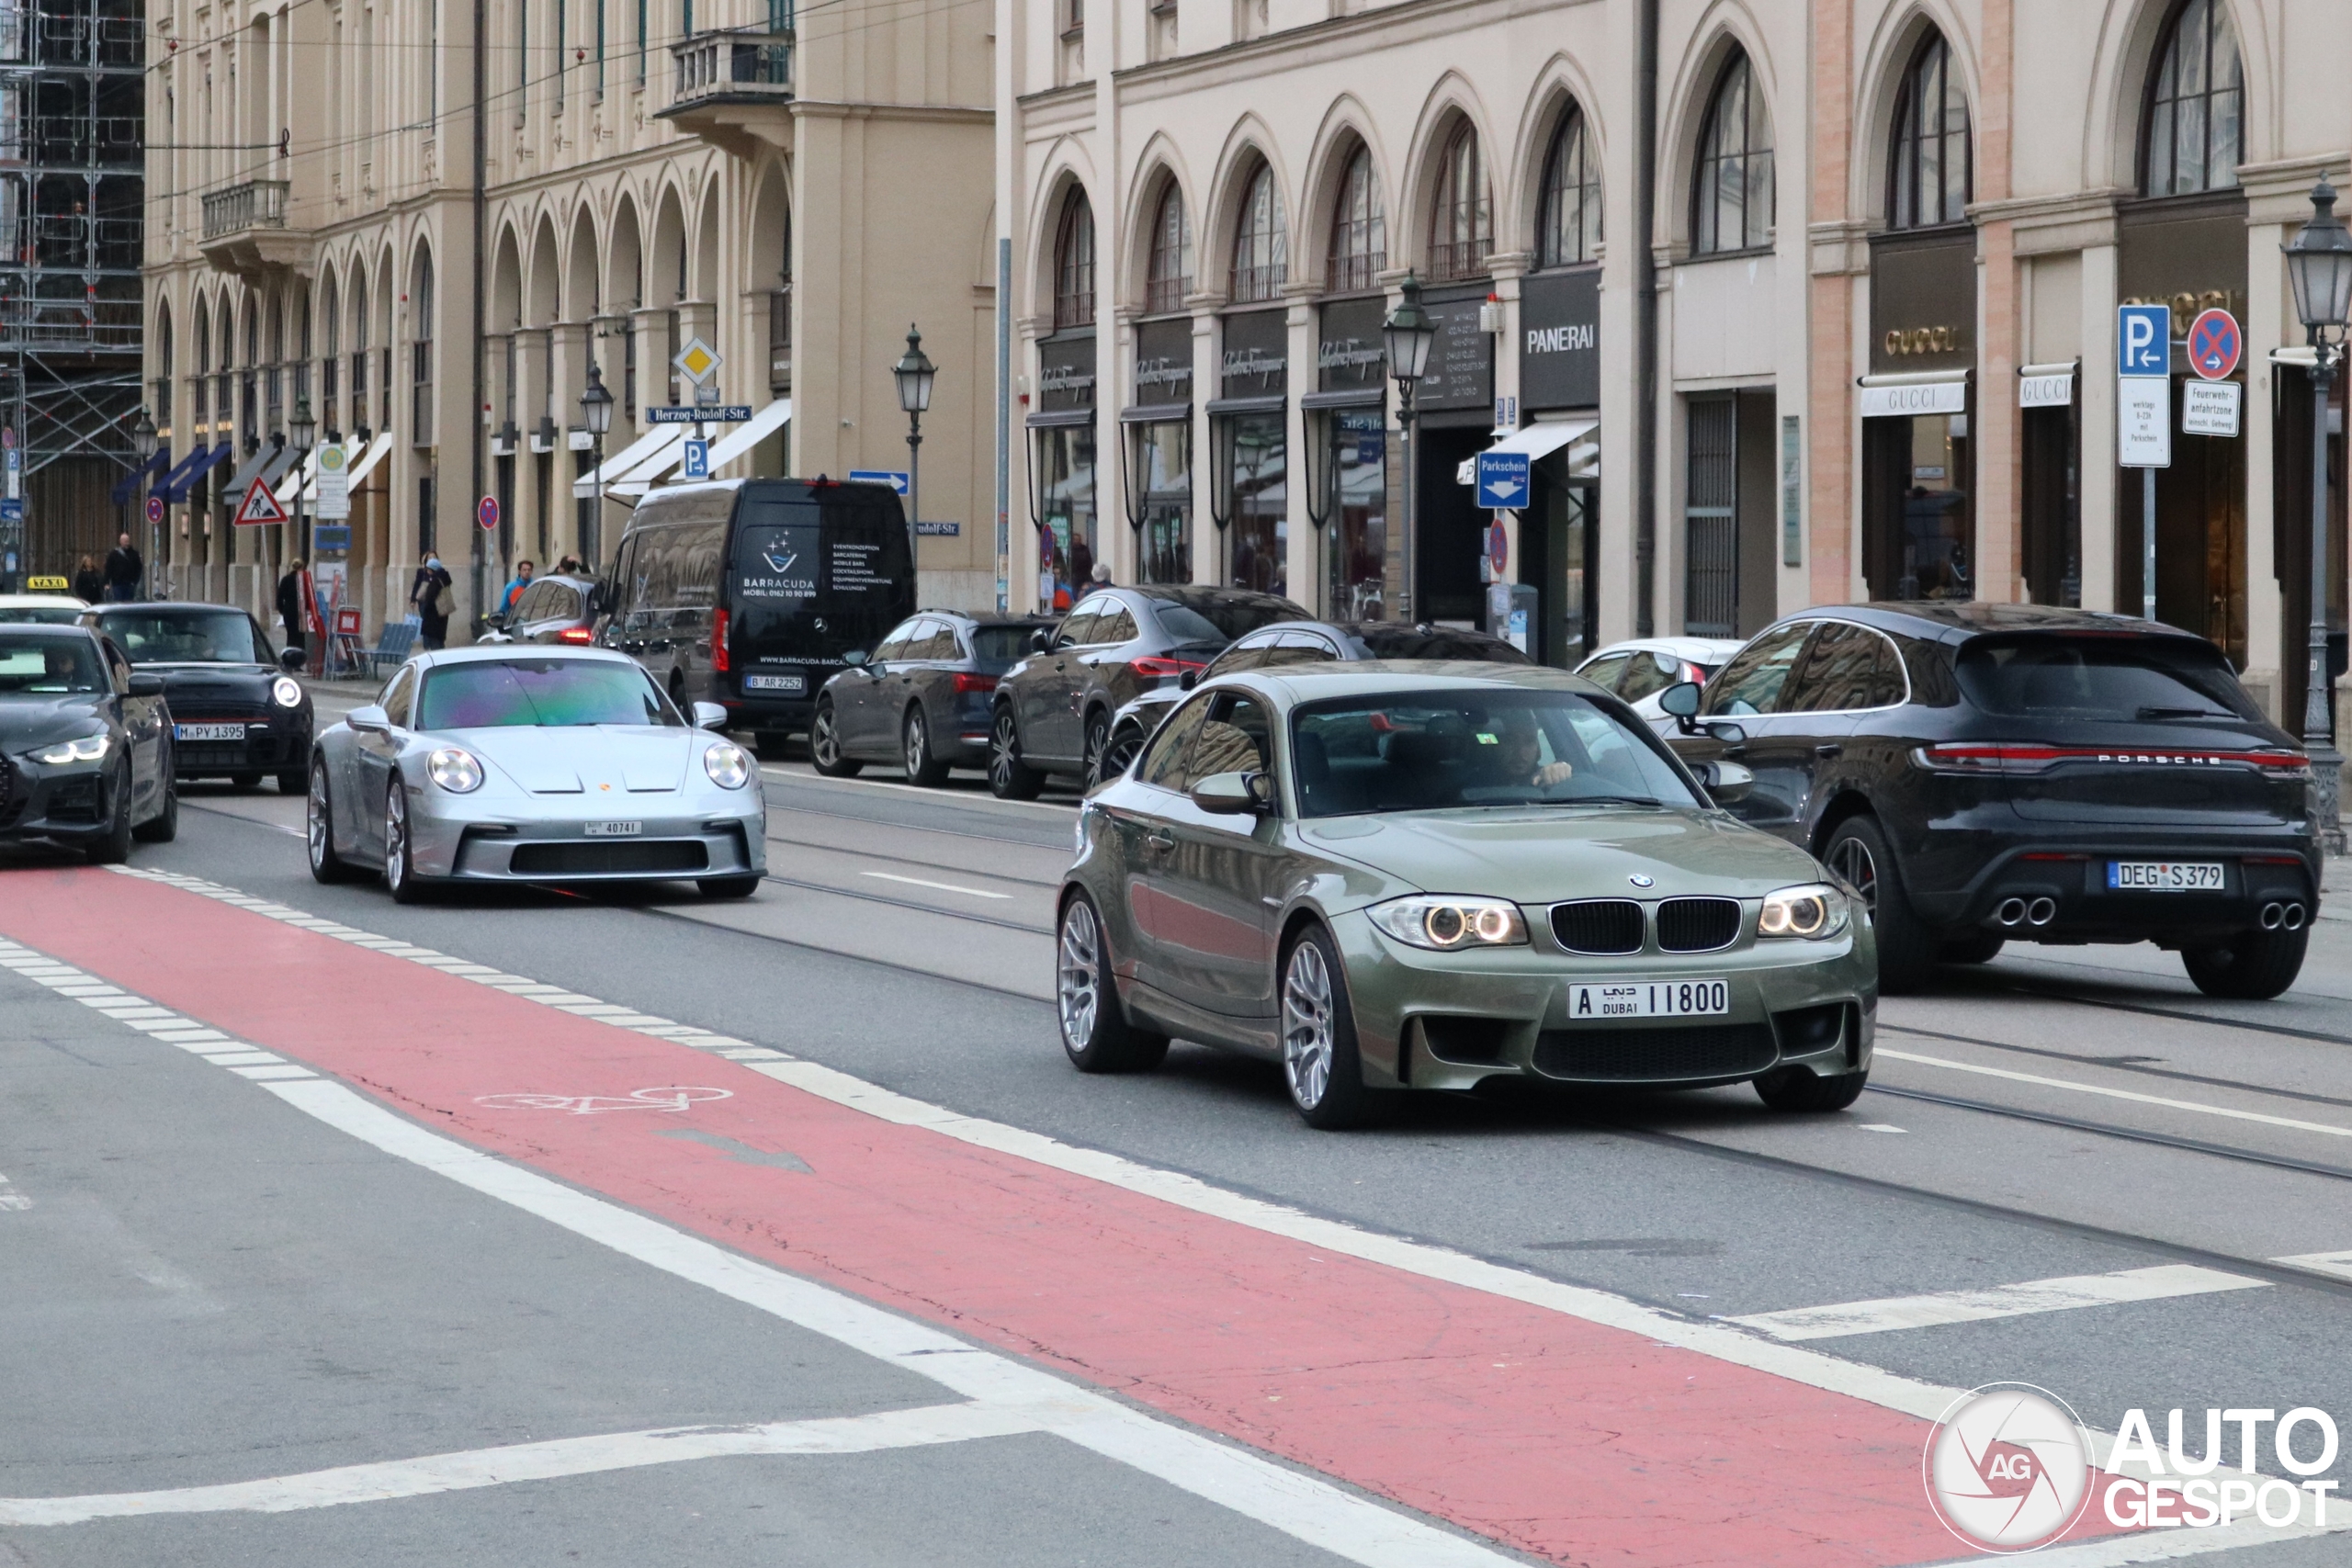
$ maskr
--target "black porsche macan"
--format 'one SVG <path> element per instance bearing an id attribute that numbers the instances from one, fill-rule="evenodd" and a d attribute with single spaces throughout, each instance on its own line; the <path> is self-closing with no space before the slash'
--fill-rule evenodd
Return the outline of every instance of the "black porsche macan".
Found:
<path id="1" fill-rule="evenodd" d="M 311 699 L 306 688 L 288 672 L 301 662 L 298 652 L 277 653 L 254 618 L 240 608 L 203 604 L 137 603 L 95 606 L 84 621 L 117 644 L 137 668 L 162 676 L 173 719 L 176 776 L 183 780 L 226 777 L 243 788 L 273 776 L 283 794 L 306 795 L 313 721 Z"/>

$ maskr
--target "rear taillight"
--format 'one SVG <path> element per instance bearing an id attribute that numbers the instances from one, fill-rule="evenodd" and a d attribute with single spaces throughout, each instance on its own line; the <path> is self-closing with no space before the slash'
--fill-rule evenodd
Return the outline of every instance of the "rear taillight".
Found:
<path id="1" fill-rule="evenodd" d="M 996 689 L 999 678 L 993 675 L 971 673 L 956 673 L 953 678 L 953 692 L 957 694 L 978 694 L 989 693 Z"/>
<path id="2" fill-rule="evenodd" d="M 718 672 L 729 671 L 730 664 L 728 642 L 729 626 L 729 612 L 722 608 L 715 611 L 712 630 L 712 669 Z"/>
<path id="3" fill-rule="evenodd" d="M 1683 664 L 1679 679 L 1682 682 L 1703 686 L 1707 672 L 1699 666 L 1687 662 Z"/>
<path id="4" fill-rule="evenodd" d="M 2151 748 L 2064 747 L 2040 744 L 2000 742 L 1948 742 L 1915 749 L 1911 755 L 1916 764 L 1934 771 L 2018 776 L 2038 773 L 2065 763 L 2176 769 L 2226 767 L 2258 769 L 2266 777 L 2308 777 L 2309 762 L 2302 753 L 2274 750 L 2233 751 L 2197 750 L 2161 750 Z"/>
<path id="5" fill-rule="evenodd" d="M 592 643 L 594 635 L 589 628 L 578 626 L 563 627 L 557 634 L 557 641 L 567 644 L 584 645 Z"/>
<path id="6" fill-rule="evenodd" d="M 1144 679 L 1175 679 L 1189 671 L 1197 671 L 1205 667 L 1205 661 L 1184 660 L 1159 656 L 1146 656 L 1131 660 L 1130 669 L 1136 677 Z"/>

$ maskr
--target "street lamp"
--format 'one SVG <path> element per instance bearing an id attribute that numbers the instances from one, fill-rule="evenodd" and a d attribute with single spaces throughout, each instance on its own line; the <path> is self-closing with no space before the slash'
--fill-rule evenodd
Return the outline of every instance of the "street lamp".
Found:
<path id="1" fill-rule="evenodd" d="M 2298 315 L 2314 354 L 2311 372 L 2312 405 L 2312 513 L 2307 683 L 2303 732 L 2312 772 L 2311 806 L 2322 853 L 2341 855 L 2346 852 L 2339 814 L 2341 755 L 2331 742 L 2332 721 L 2328 686 L 2328 491 L 2327 414 L 2330 385 L 2343 352 L 2347 319 L 2352 316 L 2352 236 L 2334 212 L 2335 192 L 2324 176 L 2311 193 L 2313 214 L 2283 250 Z"/>
<path id="2" fill-rule="evenodd" d="M 906 352 L 892 368 L 900 403 L 910 419 L 908 441 L 910 451 L 909 510 L 910 565 L 918 549 L 919 494 L 919 450 L 921 443 L 920 417 L 928 409 L 937 371 L 922 349 L 920 331 L 910 322 Z"/>
<path id="3" fill-rule="evenodd" d="M 588 367 L 586 386 L 579 400 L 584 426 L 592 437 L 592 486 L 594 496 L 587 536 L 580 540 L 583 558 L 592 576 L 599 574 L 600 556 L 595 536 L 601 530 L 603 443 L 611 427 L 614 400 L 603 383 L 600 367 L 592 361 Z"/>
<path id="4" fill-rule="evenodd" d="M 307 454 L 311 451 L 319 427 L 306 394 L 298 394 L 289 423 L 289 428 L 293 442 L 299 452 Z M 294 502 L 293 537 L 302 557 L 307 560 L 311 547 L 302 511 L 301 468 L 298 467 Z"/>
<path id="5" fill-rule="evenodd" d="M 141 406 L 130 430 L 134 451 L 142 467 L 152 461 L 158 445 L 159 432 L 147 409 Z"/>
<path id="6" fill-rule="evenodd" d="M 1416 448 L 1413 434 L 1416 384 L 1423 378 L 1438 329 L 1420 305 L 1420 285 L 1410 272 L 1402 285 L 1400 303 L 1384 323 L 1385 348 L 1391 375 L 1399 388 L 1399 420 L 1403 436 L 1404 458 L 1402 547 L 1404 558 L 1402 618 L 1410 623 L 1419 610 L 1414 529 L 1415 491 L 1417 487 Z"/>

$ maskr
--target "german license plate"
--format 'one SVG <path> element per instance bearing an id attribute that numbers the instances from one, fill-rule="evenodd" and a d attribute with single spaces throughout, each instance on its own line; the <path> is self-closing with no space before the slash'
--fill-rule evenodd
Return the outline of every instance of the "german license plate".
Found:
<path id="1" fill-rule="evenodd" d="M 773 692 L 786 694 L 802 694 L 806 688 L 806 676 L 801 674 L 747 674 L 743 679 L 743 689 L 749 692 Z"/>
<path id="2" fill-rule="evenodd" d="M 175 727 L 175 739 L 185 741 L 241 741 L 246 739 L 246 726 L 242 723 L 176 723 Z"/>
<path id="3" fill-rule="evenodd" d="M 1691 979 L 1688 980 L 1572 984 L 1568 988 L 1568 1015 L 1571 1021 L 1609 1019 L 1631 1019 L 1720 1015 L 1729 1012 L 1728 981 L 1721 979 Z"/>
<path id="4" fill-rule="evenodd" d="M 2168 892 L 2221 892 L 2224 890 L 2224 867 L 2221 862 L 2109 862 L 2107 886 L 2110 890 Z"/>
<path id="5" fill-rule="evenodd" d="M 643 825 L 641 820 L 623 821 L 592 821 L 585 826 L 586 836 L 596 837 L 619 837 L 642 835 Z"/>

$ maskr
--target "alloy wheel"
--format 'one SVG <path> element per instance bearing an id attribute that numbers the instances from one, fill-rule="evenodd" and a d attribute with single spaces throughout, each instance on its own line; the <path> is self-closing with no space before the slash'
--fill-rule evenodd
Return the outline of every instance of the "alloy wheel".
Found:
<path id="1" fill-rule="evenodd" d="M 1878 875 L 1875 862 L 1867 844 L 1857 837 L 1848 836 L 1831 847 L 1828 863 L 1831 870 L 1854 888 L 1860 896 L 1866 910 L 1874 916 L 1878 913 Z"/>
<path id="2" fill-rule="evenodd" d="M 1300 1108 L 1310 1111 L 1320 1104 L 1329 1086 L 1334 1054 L 1331 979 L 1319 946 L 1314 942 L 1301 941 L 1293 950 L 1284 972 L 1283 1060 L 1292 1096 Z"/>
<path id="3" fill-rule="evenodd" d="M 1142 736 L 1132 728 L 1122 728 L 1104 754 L 1102 767 L 1106 776 L 1123 776 L 1130 770 L 1142 746 Z"/>
<path id="4" fill-rule="evenodd" d="M 910 780 L 923 773 L 928 760 L 927 725 L 921 710 L 910 714 L 903 737 L 904 764 L 905 771 Z"/>
<path id="5" fill-rule="evenodd" d="M 1084 734 L 1082 765 L 1082 777 L 1090 789 L 1111 775 L 1107 766 L 1108 748 L 1107 722 L 1099 716 L 1088 721 Z"/>
<path id="6" fill-rule="evenodd" d="M 1064 1041 L 1074 1048 L 1082 1048 L 1092 1041 L 1102 1001 L 1102 971 L 1099 927 L 1091 907 L 1083 897 L 1073 898 L 1064 913 L 1057 965 L 1057 1001 Z"/>
<path id="7" fill-rule="evenodd" d="M 839 765 L 841 751 L 834 711 L 831 706 L 819 706 L 812 721 L 809 741 L 812 758 L 820 769 L 830 769 Z"/>
<path id="8" fill-rule="evenodd" d="M 1015 737 L 1013 721 L 1010 713 L 1000 713 L 992 728 L 989 758 L 989 776 L 991 784 L 1001 793 L 1010 788 L 1015 760 Z"/>
<path id="9" fill-rule="evenodd" d="M 306 835 L 311 863 L 314 872 L 325 864 L 332 849 L 330 839 L 328 784 L 324 765 L 311 769 L 307 801 Z"/>
<path id="10" fill-rule="evenodd" d="M 386 886 L 397 892 L 406 881 L 408 874 L 408 830 L 403 786 L 396 774 L 387 795 L 386 838 L 384 873 Z"/>

